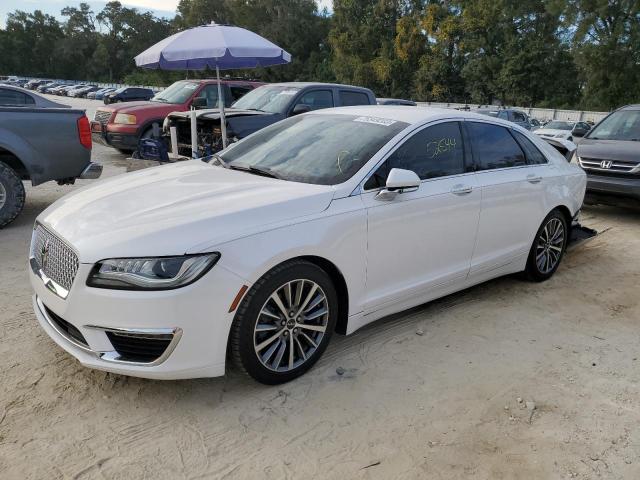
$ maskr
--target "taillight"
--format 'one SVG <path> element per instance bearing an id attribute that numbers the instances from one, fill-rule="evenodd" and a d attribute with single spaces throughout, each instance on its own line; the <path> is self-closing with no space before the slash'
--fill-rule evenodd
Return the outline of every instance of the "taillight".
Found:
<path id="1" fill-rule="evenodd" d="M 78 133 L 80 142 L 85 148 L 90 149 L 92 148 L 92 142 L 91 131 L 89 121 L 86 115 L 81 116 L 83 117 L 78 118 L 77 123 Z"/>

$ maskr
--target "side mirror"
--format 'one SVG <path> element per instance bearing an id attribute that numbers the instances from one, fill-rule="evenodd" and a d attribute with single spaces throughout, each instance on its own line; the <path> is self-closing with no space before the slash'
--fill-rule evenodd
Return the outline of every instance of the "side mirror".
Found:
<path id="1" fill-rule="evenodd" d="M 398 194 L 417 190 L 422 182 L 419 177 L 414 171 L 402 169 L 392 168 L 386 181 L 385 188 L 380 191 L 375 197 L 377 200 L 386 201 L 393 200 Z"/>
<path id="2" fill-rule="evenodd" d="M 198 97 L 194 98 L 191 104 L 192 107 L 196 109 L 201 108 L 205 108 L 207 105 L 207 99 L 204 97 Z"/>
<path id="3" fill-rule="evenodd" d="M 296 115 L 309 112 L 311 109 L 309 105 L 298 103 L 300 104 L 295 105 L 292 111 L 292 115 Z"/>

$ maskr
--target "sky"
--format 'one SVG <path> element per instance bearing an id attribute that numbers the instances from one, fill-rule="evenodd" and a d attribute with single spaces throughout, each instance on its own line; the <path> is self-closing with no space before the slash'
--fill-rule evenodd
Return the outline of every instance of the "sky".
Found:
<path id="1" fill-rule="evenodd" d="M 62 9 L 67 6 L 77 6 L 81 0 L 0 0 L 0 27 L 4 27 L 6 20 L 7 14 L 18 9 L 25 11 L 31 11 L 39 9 L 48 14 L 59 16 Z M 171 18 L 173 17 L 179 0 L 120 0 L 123 5 L 151 11 L 157 16 Z M 95 0 L 85 0 L 85 2 L 90 4 L 94 11 L 100 11 L 107 1 Z M 331 10 L 332 0 L 316 0 L 321 8 L 327 7 Z"/>

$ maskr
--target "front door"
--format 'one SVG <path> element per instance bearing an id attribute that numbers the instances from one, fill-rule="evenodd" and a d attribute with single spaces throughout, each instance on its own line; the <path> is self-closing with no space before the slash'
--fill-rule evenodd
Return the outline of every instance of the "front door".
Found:
<path id="1" fill-rule="evenodd" d="M 429 290 L 464 281 L 467 276 L 476 236 L 480 207 L 480 192 L 474 174 L 470 172 L 465 161 L 465 150 L 460 122 L 448 121 L 425 127 L 413 134 L 398 147 L 365 183 L 362 196 L 367 211 L 368 225 L 366 300 L 365 309 L 370 313 L 411 297 L 428 296 Z M 419 190 L 399 194 L 391 200 L 381 200 L 376 198 L 392 167 L 415 171 L 422 180 Z"/>

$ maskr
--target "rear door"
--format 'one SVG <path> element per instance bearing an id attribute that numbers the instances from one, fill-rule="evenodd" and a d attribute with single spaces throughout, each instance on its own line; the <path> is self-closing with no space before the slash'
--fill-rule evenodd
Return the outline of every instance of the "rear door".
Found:
<path id="1" fill-rule="evenodd" d="M 503 126 L 477 121 L 466 121 L 465 126 L 472 148 L 477 182 L 482 192 L 482 204 L 476 245 L 471 263 L 470 276 L 481 275 L 506 265 L 528 253 L 534 236 L 544 215 L 544 186 L 550 174 L 546 158 L 539 152 L 538 162 L 528 161 L 522 146 L 517 142 L 515 134 L 526 139 L 523 135 Z M 535 146 L 527 140 L 536 151 Z"/>

